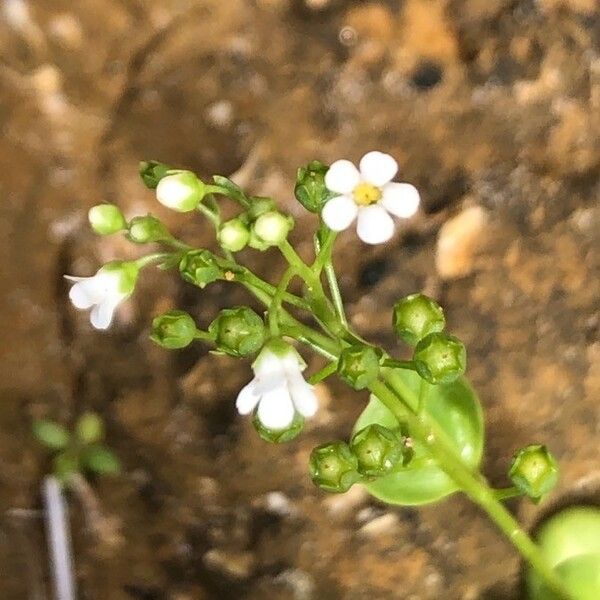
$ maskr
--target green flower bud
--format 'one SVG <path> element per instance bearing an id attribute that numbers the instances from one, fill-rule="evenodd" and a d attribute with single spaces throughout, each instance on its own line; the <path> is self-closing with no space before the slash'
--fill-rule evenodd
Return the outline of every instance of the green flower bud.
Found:
<path id="1" fill-rule="evenodd" d="M 128 228 L 128 238 L 133 242 L 141 244 L 163 241 L 172 238 L 165 225 L 157 218 L 151 215 L 134 217 L 130 222 Z"/>
<path id="2" fill-rule="evenodd" d="M 338 375 L 349 385 L 357 390 L 364 389 L 378 377 L 381 354 L 377 349 L 366 345 L 357 345 L 346 348 L 341 352 L 337 367 Z"/>
<path id="3" fill-rule="evenodd" d="M 393 326 L 397 334 L 407 343 L 414 346 L 422 339 L 431 333 L 439 332 L 443 331 L 445 324 L 445 318 L 442 308 L 432 299 L 422 294 L 417 293 L 407 296 L 394 305 L 393 320 Z"/>
<path id="4" fill-rule="evenodd" d="M 251 232 L 252 232 L 249 242 L 250 246 L 260 250 L 264 250 L 270 247 L 280 245 L 287 237 L 289 232 L 293 226 L 293 219 L 277 211 L 270 211 L 259 216 L 252 226 Z"/>
<path id="5" fill-rule="evenodd" d="M 391 472 L 396 466 L 406 465 L 412 456 L 412 452 L 405 446 L 403 438 L 395 432 L 378 424 L 371 424 L 355 434 L 350 445 L 352 451 L 357 458 L 359 474 L 370 477 L 379 477 Z"/>
<path id="6" fill-rule="evenodd" d="M 417 371 L 421 377 L 431 384 L 444 384 L 451 383 L 464 374 L 466 367 L 466 350 L 464 345 L 458 338 L 441 332 L 429 334 L 418 343 L 414 352 L 413 359 Z"/>
<path id="7" fill-rule="evenodd" d="M 120 209 L 115 205 L 106 203 L 97 205 L 91 208 L 88 213 L 88 220 L 93 230 L 100 235 L 108 235 L 116 233 L 123 230 L 127 227 L 126 221 Z"/>
<path id="8" fill-rule="evenodd" d="M 209 333 L 213 335 L 218 350 L 232 356 L 239 357 L 247 356 L 258 352 L 265 343 L 265 326 L 262 318 L 251 309 L 247 307 L 235 307 L 222 310 L 214 321 L 209 326 Z"/>
<path id="9" fill-rule="evenodd" d="M 311 479 L 315 485 L 328 492 L 339 493 L 345 492 L 361 478 L 358 472 L 358 462 L 356 457 L 345 442 L 337 441 L 314 448 L 310 456 L 309 469 Z"/>
<path id="10" fill-rule="evenodd" d="M 142 161 L 139 165 L 139 173 L 142 180 L 148 189 L 155 189 L 162 178 L 166 176 L 168 172 L 172 170 L 172 167 L 157 161 Z"/>
<path id="11" fill-rule="evenodd" d="M 276 444 L 283 443 L 290 441 L 297 437 L 301 432 L 304 426 L 304 418 L 300 415 L 296 413 L 293 421 L 289 428 L 282 430 L 272 430 L 267 428 L 261 423 L 256 414 L 254 416 L 252 422 L 255 429 L 261 438 L 265 441 Z"/>
<path id="12" fill-rule="evenodd" d="M 186 347 L 195 339 L 197 328 L 194 320 L 187 312 L 178 310 L 173 310 L 154 318 L 152 325 L 152 332 L 150 339 L 158 345 L 167 349 L 178 349 Z"/>
<path id="13" fill-rule="evenodd" d="M 309 211 L 315 213 L 319 213 L 324 205 L 331 196 L 330 191 L 326 188 L 324 180 L 329 167 L 319 161 L 313 160 L 305 167 L 298 168 L 297 179 L 294 191 L 296 199 Z"/>
<path id="14" fill-rule="evenodd" d="M 104 424 L 100 416 L 92 412 L 85 412 L 78 420 L 75 427 L 75 433 L 78 440 L 83 444 L 92 444 L 101 441 L 104 436 Z"/>
<path id="15" fill-rule="evenodd" d="M 181 277 L 186 281 L 202 288 L 211 283 L 223 277 L 224 273 L 222 268 L 219 266 L 215 256 L 209 250 L 193 250 L 185 254 L 180 262 L 179 266 Z"/>
<path id="16" fill-rule="evenodd" d="M 242 219 L 238 217 L 225 222 L 221 226 L 218 233 L 218 241 L 222 248 L 233 252 L 237 252 L 243 249 L 248 243 L 250 239 L 250 232 L 247 226 Z"/>
<path id="17" fill-rule="evenodd" d="M 165 206 L 178 212 L 188 212 L 196 209 L 203 198 L 205 194 L 205 186 L 203 182 L 199 180 L 195 174 L 189 171 L 181 170 L 176 171 L 169 171 L 158 183 L 156 187 L 156 196 L 158 201 Z"/>
<path id="18" fill-rule="evenodd" d="M 527 446 L 517 452 L 512 461 L 509 476 L 514 485 L 522 492 L 533 500 L 538 500 L 553 489 L 558 482 L 559 474 L 558 464 L 546 446 L 536 444 Z"/>

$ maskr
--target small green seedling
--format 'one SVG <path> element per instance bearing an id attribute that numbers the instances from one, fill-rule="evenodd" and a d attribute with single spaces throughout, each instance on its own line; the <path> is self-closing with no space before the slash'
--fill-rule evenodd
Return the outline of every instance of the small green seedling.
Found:
<path id="1" fill-rule="evenodd" d="M 121 473 L 121 465 L 119 460 L 112 450 L 102 443 L 105 435 L 104 423 L 100 416 L 92 412 L 86 412 L 79 417 L 72 432 L 55 421 L 44 419 L 33 421 L 33 436 L 53 454 L 52 465 L 53 474 L 65 485 L 71 476 L 77 473 L 85 475 L 115 475 Z"/>

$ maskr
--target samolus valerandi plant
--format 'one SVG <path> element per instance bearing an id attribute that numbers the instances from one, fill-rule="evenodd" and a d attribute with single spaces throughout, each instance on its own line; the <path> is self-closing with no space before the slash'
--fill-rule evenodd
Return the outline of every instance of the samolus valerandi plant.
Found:
<path id="1" fill-rule="evenodd" d="M 288 239 L 295 222 L 269 198 L 252 196 L 226 177 L 216 175 L 207 183 L 193 173 L 153 161 L 141 163 L 139 175 L 161 204 L 175 211 L 201 213 L 213 226 L 218 249 L 194 248 L 173 236 L 156 216 L 148 215 L 126 220 L 119 208 L 110 204 L 95 206 L 89 212 L 90 225 L 99 235 L 123 234 L 135 244 L 156 244 L 161 248 L 136 260 L 108 262 L 92 277 L 75 279 L 69 295 L 76 308 L 91 309 L 92 326 L 106 330 L 118 305 L 132 294 L 141 271 L 151 265 L 176 270 L 185 281 L 202 289 L 218 280 L 240 285 L 265 307 L 262 315 L 243 305 L 222 310 L 204 331 L 188 313 L 176 309 L 153 319 L 151 339 L 166 349 L 179 349 L 198 341 L 234 358 L 252 359 L 253 379 L 239 391 L 236 404 L 240 415 L 249 415 L 260 437 L 273 444 L 286 442 L 301 434 L 304 423 L 319 410 L 314 384 L 335 375 L 353 389 L 370 391 L 370 399 L 347 440 L 330 441 L 313 449 L 308 466 L 311 480 L 324 491 L 342 493 L 358 483 L 383 502 L 398 505 L 425 505 L 459 491 L 465 494 L 487 513 L 530 566 L 532 598 L 582 598 L 569 578 L 569 572 L 579 573 L 588 563 L 563 570 L 529 536 L 503 504 L 503 500 L 524 495 L 537 502 L 557 484 L 558 465 L 545 445 L 530 445 L 518 452 L 508 467 L 509 488 L 493 489 L 479 470 L 484 448 L 484 428 L 481 404 L 464 375 L 468 358 L 464 344 L 448 331 L 443 309 L 432 299 L 418 292 L 396 302 L 390 321 L 398 337 L 412 349 L 410 359 L 398 359 L 388 351 L 362 338 L 348 323 L 332 259 L 336 236 L 356 222 L 357 237 L 367 244 L 383 244 L 392 238 L 396 225 L 394 218 L 409 219 L 418 211 L 420 196 L 412 184 L 394 182 L 399 167 L 392 156 L 374 151 L 363 156 L 358 168 L 349 160 L 339 160 L 328 166 L 316 160 L 298 170 L 294 196 L 306 210 L 318 216 L 312 261 L 304 262 Z M 281 255 L 287 267 L 278 281 L 272 283 L 260 278 L 236 254 L 247 248 Z M 326 359 L 325 367 L 306 378 L 301 349 L 311 350 Z M 222 220 L 221 203 L 227 199 L 240 209 L 234 219 Z M 294 278 L 303 283 L 301 296 L 289 290 Z M 585 559 L 597 567 L 599 554 Z"/>

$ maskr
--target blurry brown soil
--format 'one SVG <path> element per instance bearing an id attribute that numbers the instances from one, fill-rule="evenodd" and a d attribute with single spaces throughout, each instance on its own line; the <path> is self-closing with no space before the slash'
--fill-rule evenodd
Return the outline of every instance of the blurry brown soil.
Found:
<path id="1" fill-rule="evenodd" d="M 235 173 L 256 193 L 274 195 L 298 219 L 294 237 L 308 254 L 314 219 L 293 202 L 294 169 L 312 159 L 357 158 L 375 147 L 394 154 L 402 165 L 401 177 L 421 188 L 424 210 L 385 247 L 366 248 L 349 231 L 342 236 L 336 260 L 343 266 L 342 287 L 352 321 L 363 334 L 396 350 L 389 326 L 391 304 L 400 296 L 423 289 L 441 299 L 451 327 L 469 347 L 469 371 L 486 409 L 488 447 L 484 469 L 493 483 L 504 486 L 508 459 L 516 448 L 532 441 L 547 442 L 562 464 L 561 494 L 598 479 L 600 360 L 599 326 L 600 258 L 600 9 L 594 0 L 413 0 L 380 2 L 331 0 L 37 0 L 28 4 L 4 0 L 0 26 L 0 254 L 2 281 L 0 304 L 0 598 L 12 600 L 35 598 L 46 569 L 37 491 L 48 460 L 30 436 L 31 419 L 45 415 L 70 424 L 83 409 L 95 409 L 106 418 L 109 442 L 124 462 L 124 476 L 94 484 L 107 523 L 100 538 L 90 535 L 77 502 L 73 502 L 77 573 L 81 598 L 102 600 L 307 599 L 516 600 L 519 559 L 483 516 L 461 496 L 420 510 L 386 508 L 355 489 L 349 496 L 329 497 L 313 488 L 306 474 L 307 455 L 315 444 L 347 435 L 366 398 L 332 381 L 322 388 L 323 408 L 300 439 L 278 448 L 264 444 L 233 408 L 237 389 L 250 378 L 249 364 L 207 354 L 203 347 L 172 354 L 152 346 L 147 336 L 150 317 L 170 307 L 188 309 L 205 325 L 220 307 L 247 301 L 243 294 L 224 284 L 198 292 L 166 274 L 149 274 L 108 334 L 97 332 L 67 304 L 63 273 L 90 274 L 107 259 L 132 256 L 139 251 L 120 241 L 97 240 L 86 228 L 86 209 L 103 200 L 117 202 L 130 215 L 153 211 L 189 242 L 207 246 L 210 232 L 200 220 L 165 213 L 137 180 L 138 160 L 152 157 L 197 170 L 202 175 Z M 248 253 L 244 258 L 265 274 L 282 268 L 276 255 Z M 529 523 L 541 509 L 522 502 L 511 506 Z"/>

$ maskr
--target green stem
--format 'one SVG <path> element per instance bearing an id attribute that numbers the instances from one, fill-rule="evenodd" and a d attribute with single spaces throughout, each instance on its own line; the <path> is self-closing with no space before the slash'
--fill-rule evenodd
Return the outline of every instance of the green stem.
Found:
<path id="1" fill-rule="evenodd" d="M 172 253 L 159 252 L 161 253 L 153 253 L 142 257 L 134 261 L 139 269 L 141 269 L 155 262 L 161 261 L 171 257 Z"/>
<path id="2" fill-rule="evenodd" d="M 426 404 L 427 396 L 429 389 L 429 383 L 421 378 L 420 383 L 418 401 L 417 414 L 421 415 L 425 412 L 426 408 Z"/>
<path id="3" fill-rule="evenodd" d="M 284 295 L 291 280 L 295 276 L 296 272 L 294 267 L 290 266 L 286 270 L 282 277 L 268 308 L 268 321 L 270 334 L 274 337 L 278 337 L 280 335 L 279 324 L 279 313 Z"/>
<path id="4" fill-rule="evenodd" d="M 522 492 L 515 486 L 505 488 L 493 490 L 494 495 L 497 500 L 503 501 L 523 496 L 523 492 Z"/>
<path id="5" fill-rule="evenodd" d="M 209 332 L 197 329 L 194 338 L 199 340 L 206 341 L 214 342 L 214 336 L 209 333 Z"/>
<path id="6" fill-rule="evenodd" d="M 394 369 L 417 370 L 413 361 L 409 361 L 397 360 L 389 358 L 385 358 L 381 366 Z"/>
<path id="7" fill-rule="evenodd" d="M 546 562 L 538 547 L 496 497 L 481 475 L 473 472 L 447 452 L 446 444 L 438 439 L 431 427 L 431 420 L 426 414 L 416 415 L 403 409 L 404 402 L 382 381 L 376 381 L 368 388 L 401 422 L 406 421 L 412 436 L 424 444 L 440 466 L 471 499 L 483 509 L 521 554 L 544 580 L 548 587 L 565 600 L 572 598 L 559 577 Z"/>
<path id="8" fill-rule="evenodd" d="M 337 371 L 337 362 L 331 362 L 308 378 L 308 383 L 313 384 L 313 385 L 322 381 L 333 374 Z"/>

